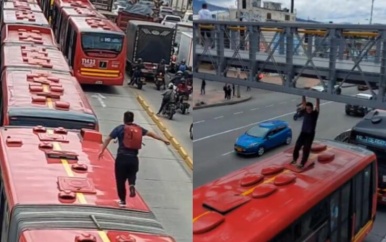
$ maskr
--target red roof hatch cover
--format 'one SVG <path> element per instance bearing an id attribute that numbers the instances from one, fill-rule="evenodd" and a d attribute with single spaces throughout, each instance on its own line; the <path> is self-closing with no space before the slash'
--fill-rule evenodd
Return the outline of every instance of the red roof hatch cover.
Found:
<path id="1" fill-rule="evenodd" d="M 286 174 L 281 174 L 276 177 L 274 181 L 274 184 L 278 186 L 288 185 L 296 180 L 296 175 L 295 175 L 292 173 L 288 173 Z"/>
<path id="2" fill-rule="evenodd" d="M 261 174 L 266 175 L 273 175 L 277 173 L 281 172 L 285 169 L 284 168 L 283 166 L 273 165 L 272 166 L 266 167 L 262 169 Z"/>
<path id="3" fill-rule="evenodd" d="M 248 173 L 244 175 L 244 176 L 240 181 L 240 185 L 243 186 L 250 186 L 260 182 L 264 179 L 264 176 L 256 173 Z"/>
<path id="4" fill-rule="evenodd" d="M 57 142 L 68 143 L 69 141 L 67 140 L 65 135 L 56 134 L 38 133 L 38 134 L 40 141 L 47 142 Z"/>
<path id="5" fill-rule="evenodd" d="M 262 198 L 267 197 L 276 191 L 277 191 L 277 187 L 272 184 L 262 184 L 258 186 L 253 190 L 252 197 L 255 198 Z"/>
<path id="6" fill-rule="evenodd" d="M 64 191 L 66 190 L 78 193 L 82 193 L 95 194 L 96 192 L 93 182 L 87 178 L 77 177 L 58 177 L 58 180 L 59 190 Z"/>
<path id="7" fill-rule="evenodd" d="M 222 215 L 218 213 L 214 212 L 211 211 L 206 213 L 197 219 L 193 224 L 193 234 L 200 234 L 208 232 L 215 228 L 225 221 L 225 217 Z"/>
<path id="8" fill-rule="evenodd" d="M 219 196 L 215 196 L 208 198 L 204 200 L 203 205 L 221 213 L 226 213 L 246 203 L 252 199 L 250 197 L 242 196 L 237 194 L 233 194 L 235 193 L 230 191 Z"/>

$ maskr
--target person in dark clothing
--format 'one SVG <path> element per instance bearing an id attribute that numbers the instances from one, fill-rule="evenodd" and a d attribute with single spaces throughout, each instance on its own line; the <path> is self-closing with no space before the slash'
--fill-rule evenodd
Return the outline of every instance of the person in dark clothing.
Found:
<path id="1" fill-rule="evenodd" d="M 227 88 L 227 99 L 230 100 L 231 99 L 232 89 L 230 85 L 228 85 Z"/>
<path id="2" fill-rule="evenodd" d="M 113 129 L 109 136 L 105 140 L 101 149 L 98 156 L 100 160 L 103 156 L 105 150 L 111 141 L 117 139 L 119 144 L 118 148 L 117 155 L 115 162 L 115 171 L 116 183 L 118 194 L 119 200 L 118 205 L 125 208 L 126 202 L 126 189 L 125 184 L 127 180 L 130 188 L 130 197 L 135 197 L 136 193 L 135 189 L 136 179 L 136 175 L 139 169 L 139 161 L 138 156 L 139 150 L 130 148 L 126 146 L 124 141 L 126 129 L 125 127 L 130 126 L 130 127 L 134 126 L 142 130 L 142 136 L 147 136 L 152 138 L 163 142 L 168 146 L 170 142 L 154 133 L 134 124 L 134 113 L 129 111 L 124 113 L 123 120 L 124 124 L 119 125 Z"/>
<path id="3" fill-rule="evenodd" d="M 163 58 L 158 65 L 157 68 L 157 74 L 160 73 L 164 74 L 162 75 L 165 76 L 165 70 L 166 62 Z"/>
<path id="4" fill-rule="evenodd" d="M 225 84 L 223 88 L 224 94 L 224 99 L 227 99 L 227 95 L 228 97 L 227 92 L 228 94 L 227 89 L 227 85 Z"/>
<path id="5" fill-rule="evenodd" d="M 205 92 L 206 82 L 203 78 L 201 85 L 201 95 L 205 95 Z"/>
<path id="6" fill-rule="evenodd" d="M 296 165 L 301 169 L 303 168 L 307 161 L 309 157 L 311 151 L 311 147 L 315 136 L 315 132 L 320 108 L 320 100 L 316 98 L 316 105 L 315 110 L 311 102 L 307 102 L 304 95 L 302 98 L 302 108 L 305 109 L 302 127 L 301 132 L 297 140 L 293 153 L 293 160 L 291 164 Z M 297 160 L 299 157 L 299 151 L 303 146 L 303 154 L 302 159 L 300 164 L 297 164 Z"/>
<path id="7" fill-rule="evenodd" d="M 167 90 L 161 95 L 163 96 L 160 108 L 157 114 L 157 116 L 160 116 L 161 113 L 166 106 L 170 103 L 175 102 L 175 100 L 176 94 L 174 90 L 174 86 L 173 83 L 169 83 L 168 86 L 168 90 Z"/>
<path id="8" fill-rule="evenodd" d="M 142 69 L 145 69 L 145 67 L 143 63 L 143 61 L 140 57 L 133 67 L 133 74 L 130 81 L 129 85 L 134 85 L 136 80 L 136 79 L 141 78 L 142 74 Z"/>

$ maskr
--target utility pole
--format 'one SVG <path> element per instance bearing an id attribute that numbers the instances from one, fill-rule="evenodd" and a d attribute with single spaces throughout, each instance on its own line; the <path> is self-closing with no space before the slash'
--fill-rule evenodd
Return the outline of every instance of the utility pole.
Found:
<path id="1" fill-rule="evenodd" d="M 373 14 L 374 4 L 374 0 L 372 0 L 371 9 L 371 11 L 369 23 L 371 25 L 372 24 Z"/>
<path id="2" fill-rule="evenodd" d="M 291 12 L 293 15 L 294 11 L 294 0 L 291 0 Z"/>

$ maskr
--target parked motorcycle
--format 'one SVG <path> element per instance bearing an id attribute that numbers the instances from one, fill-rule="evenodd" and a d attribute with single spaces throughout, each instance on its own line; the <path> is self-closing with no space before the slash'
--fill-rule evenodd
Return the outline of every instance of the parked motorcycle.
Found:
<path id="1" fill-rule="evenodd" d="M 170 103 L 163 109 L 162 114 L 162 115 L 166 116 L 171 120 L 172 120 L 174 115 L 176 112 L 177 106 L 176 108 L 176 103 Z"/>
<path id="2" fill-rule="evenodd" d="M 163 90 L 167 89 L 166 88 L 165 85 L 165 78 L 163 73 L 161 72 L 157 74 L 155 79 L 155 83 L 157 90 L 160 90 L 161 88 L 161 86 L 163 86 Z"/>
<path id="3" fill-rule="evenodd" d="M 296 112 L 293 117 L 294 122 L 295 121 L 299 118 L 303 117 L 304 116 L 304 112 L 305 110 L 300 106 L 298 106 Z"/>

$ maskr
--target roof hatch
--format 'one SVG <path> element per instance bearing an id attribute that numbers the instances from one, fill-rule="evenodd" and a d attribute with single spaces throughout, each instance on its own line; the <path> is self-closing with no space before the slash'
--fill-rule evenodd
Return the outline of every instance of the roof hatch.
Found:
<path id="1" fill-rule="evenodd" d="M 58 177 L 58 182 L 59 190 L 64 191 L 71 191 L 77 193 L 81 193 L 96 194 L 96 191 L 93 183 L 89 178 L 77 177 Z"/>
<path id="2" fill-rule="evenodd" d="M 53 68 L 50 58 L 49 58 L 45 48 L 29 46 L 21 46 L 21 50 L 23 61 L 23 62 L 27 63 L 31 65 L 35 65 L 40 66 L 44 68 Z"/>
<path id="3" fill-rule="evenodd" d="M 261 174 L 264 175 L 268 176 L 269 175 L 273 175 L 283 171 L 285 167 L 277 165 L 271 165 L 273 166 L 269 166 L 262 169 Z"/>
<path id="4" fill-rule="evenodd" d="M 260 174 L 256 173 L 248 173 L 244 175 L 244 176 L 240 181 L 240 185 L 243 186 L 250 186 L 260 182 L 264 179 L 264 176 Z"/>
<path id="5" fill-rule="evenodd" d="M 57 134 L 40 133 L 39 132 L 38 136 L 40 140 L 40 141 L 44 141 L 46 142 L 48 141 L 53 142 L 57 142 L 68 143 L 69 141 L 67 140 L 65 135 Z"/>
<path id="6" fill-rule="evenodd" d="M 200 234 L 208 232 L 212 230 L 217 227 L 225 221 L 225 217 L 222 215 L 218 213 L 214 212 L 210 211 L 212 212 L 207 212 L 205 213 L 196 220 L 193 224 L 193 234 Z"/>
<path id="7" fill-rule="evenodd" d="M 246 203 L 251 200 L 251 198 L 246 196 L 242 196 L 237 194 L 233 194 L 235 193 L 230 191 L 222 194 L 218 196 L 213 196 L 208 198 L 204 200 L 203 205 L 207 207 L 223 214 L 228 212 Z"/>
<path id="8" fill-rule="evenodd" d="M 32 44 L 37 44 L 41 45 L 44 44 L 43 38 L 41 33 L 39 32 L 41 31 L 34 30 L 30 31 L 23 29 L 18 29 L 18 33 L 19 39 L 20 41 L 29 42 L 34 43 Z"/>

